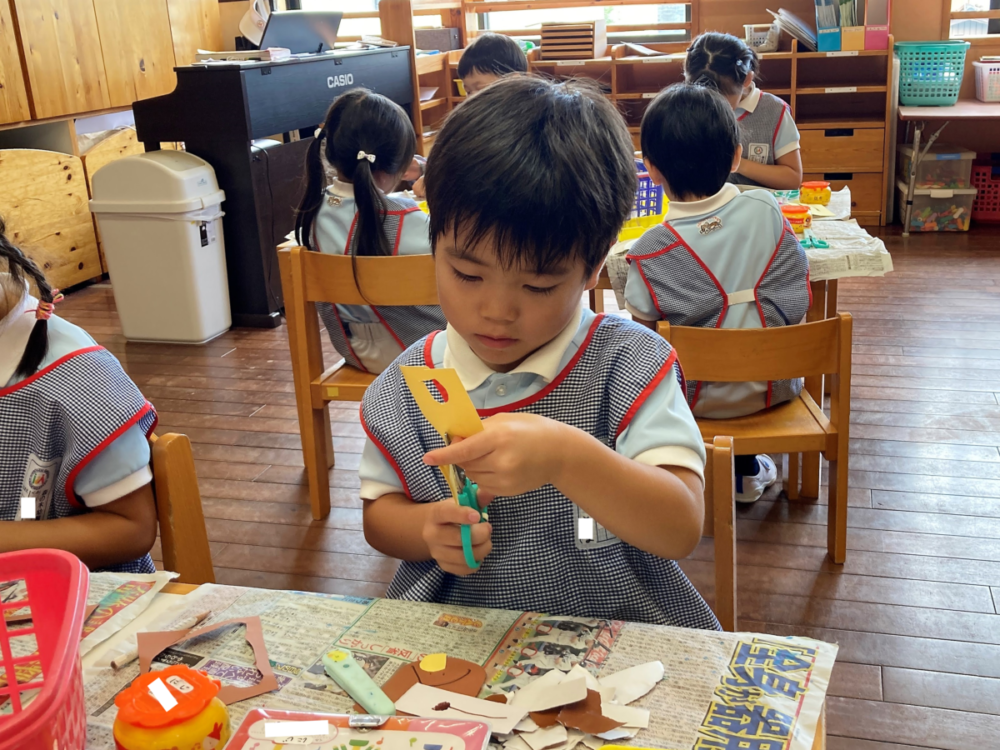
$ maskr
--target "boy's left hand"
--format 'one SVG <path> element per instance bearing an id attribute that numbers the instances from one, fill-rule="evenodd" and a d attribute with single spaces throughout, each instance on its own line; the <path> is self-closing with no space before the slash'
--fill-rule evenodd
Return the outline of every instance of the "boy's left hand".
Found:
<path id="1" fill-rule="evenodd" d="M 562 451 L 566 444 L 566 426 L 554 420 L 531 414 L 499 414 L 483 421 L 484 431 L 446 447 L 428 452 L 424 458 L 425 463 L 431 466 L 458 465 L 463 468 L 467 476 L 478 484 L 481 490 L 492 495 L 512 496 L 524 493 L 554 482 L 562 468 Z"/>

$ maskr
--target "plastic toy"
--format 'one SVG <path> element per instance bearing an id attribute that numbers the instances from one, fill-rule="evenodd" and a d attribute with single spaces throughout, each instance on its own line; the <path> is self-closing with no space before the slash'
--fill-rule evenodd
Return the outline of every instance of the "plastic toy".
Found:
<path id="1" fill-rule="evenodd" d="M 217 696 L 222 683 L 201 672 L 182 664 L 168 667 L 162 670 L 139 675 L 129 687 L 116 696 L 115 702 L 118 712 L 113 729 L 116 747 L 125 750 L 158 750 L 163 747 L 178 750 L 215 750 L 224 746 L 230 737 L 230 721 L 227 707 Z"/>
<path id="2" fill-rule="evenodd" d="M 802 203 L 811 204 L 828 205 L 832 197 L 832 193 L 829 181 L 808 181 L 801 184 L 800 199 Z"/>
<path id="3" fill-rule="evenodd" d="M 957 206 L 953 203 L 948 209 L 934 211 L 941 208 L 940 204 L 934 207 L 928 206 L 919 212 L 914 212 L 910 221 L 911 230 L 926 232 L 955 231 L 968 231 L 972 213 L 964 206 Z"/>

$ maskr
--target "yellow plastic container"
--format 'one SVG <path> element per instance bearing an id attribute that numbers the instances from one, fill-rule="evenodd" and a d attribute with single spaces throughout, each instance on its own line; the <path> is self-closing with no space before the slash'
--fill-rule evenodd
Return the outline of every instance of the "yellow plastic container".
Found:
<path id="1" fill-rule="evenodd" d="M 118 712 L 113 728 L 116 750 L 217 750 L 223 747 L 230 737 L 230 721 L 227 707 L 216 697 L 221 685 L 203 672 L 194 670 L 184 665 L 175 665 L 162 670 L 141 675 L 114 699 Z M 157 680 L 161 680 L 176 703 L 168 708 L 150 692 L 150 684 Z"/>
<path id="2" fill-rule="evenodd" d="M 806 229 L 810 228 L 812 223 L 812 218 L 808 206 L 796 204 L 785 204 L 781 206 L 782 213 L 788 221 L 796 235 L 803 235 Z"/>
<path id="3" fill-rule="evenodd" d="M 801 184 L 800 198 L 801 202 L 807 204 L 811 204 L 828 205 L 832 197 L 832 193 L 829 182 L 825 181 L 808 181 Z"/>

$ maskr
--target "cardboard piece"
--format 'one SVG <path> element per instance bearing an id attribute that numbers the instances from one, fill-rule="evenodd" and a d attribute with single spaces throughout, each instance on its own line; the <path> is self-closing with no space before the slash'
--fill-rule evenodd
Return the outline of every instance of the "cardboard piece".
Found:
<path id="1" fill-rule="evenodd" d="M 515 731 L 522 732 L 533 732 L 539 729 L 539 725 L 530 716 L 524 719 L 515 727 Z"/>
<path id="2" fill-rule="evenodd" d="M 563 707 L 559 714 L 559 722 L 565 727 L 579 730 L 588 734 L 598 735 L 612 730 L 622 726 L 622 722 L 615 721 L 603 715 L 601 711 L 601 696 L 599 692 L 590 690 L 584 700 Z"/>
<path id="3" fill-rule="evenodd" d="M 616 704 L 623 705 L 631 703 L 649 692 L 664 678 L 664 667 L 661 661 L 655 661 L 635 666 L 602 678 L 599 681 L 602 687 L 612 687 L 616 689 L 614 700 Z"/>
<path id="4" fill-rule="evenodd" d="M 381 688 L 389 699 L 395 703 L 415 685 L 420 684 L 471 697 L 477 697 L 487 679 L 484 667 L 462 659 L 448 658 L 443 669 L 433 672 L 422 669 L 420 664 L 412 663 L 401 666 Z M 507 701 L 497 701 L 492 695 L 488 700 L 502 704 Z M 363 712 L 359 706 L 355 706 L 356 711 Z"/>
<path id="5" fill-rule="evenodd" d="M 535 723 L 538 728 L 547 728 L 558 724 L 558 719 L 560 708 L 556 708 L 545 711 L 539 712 L 529 712 L 529 718 Z"/>
<path id="6" fill-rule="evenodd" d="M 421 684 L 416 684 L 395 702 L 397 710 L 416 716 L 428 718 L 447 718 L 464 720 L 485 721 L 489 723 L 493 732 L 500 734 L 510 734 L 527 713 L 524 708 L 474 698 Z"/>
<path id="7" fill-rule="evenodd" d="M 486 697 L 485 700 L 502 704 L 507 704 L 508 702 L 507 695 L 499 693 L 494 693 L 496 694 L 491 694 Z"/>
<path id="8" fill-rule="evenodd" d="M 586 734 L 580 742 L 592 750 L 599 750 L 604 744 L 603 740 L 593 735 Z"/>
<path id="9" fill-rule="evenodd" d="M 512 703 L 525 708 L 532 713 L 541 713 L 586 699 L 588 690 L 586 679 L 582 676 L 565 674 L 557 670 L 552 670 L 540 678 L 530 683 L 515 694 Z M 533 717 L 537 723 L 538 718 Z"/>
<path id="10" fill-rule="evenodd" d="M 545 729 L 539 729 L 533 732 L 523 733 L 520 735 L 532 750 L 542 750 L 566 743 L 568 736 L 566 728 L 559 724 Z"/>
<path id="11" fill-rule="evenodd" d="M 517 735 L 503 743 L 504 750 L 531 750 L 531 749 L 527 742 L 519 735 Z"/>
<path id="12" fill-rule="evenodd" d="M 201 628 L 176 631 L 146 632 L 137 634 L 140 669 L 140 674 L 147 673 L 154 658 L 167 648 L 188 639 L 200 636 L 230 625 L 244 625 L 246 629 L 245 638 L 254 651 L 256 669 L 262 674 L 261 680 L 255 685 L 242 687 L 227 685 L 223 685 L 217 696 L 221 701 L 227 705 L 278 689 L 279 685 L 270 664 L 264 640 L 260 618 L 254 615 L 253 617 L 230 619 Z"/>
<path id="13" fill-rule="evenodd" d="M 602 703 L 602 714 L 612 720 L 621 722 L 624 728 L 644 729 L 649 727 L 650 711 L 645 709 L 608 703 Z"/>
<path id="14" fill-rule="evenodd" d="M 598 738 L 609 741 L 616 741 L 635 737 L 638 731 L 637 729 L 622 727 L 620 727 L 597 735 Z"/>

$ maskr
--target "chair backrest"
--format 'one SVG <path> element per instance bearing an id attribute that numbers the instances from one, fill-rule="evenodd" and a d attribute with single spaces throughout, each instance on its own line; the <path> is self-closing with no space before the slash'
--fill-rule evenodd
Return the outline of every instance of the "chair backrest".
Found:
<path id="1" fill-rule="evenodd" d="M 433 255 L 381 257 L 352 257 L 348 255 L 332 255 L 309 251 L 306 247 L 296 246 L 279 250 L 279 258 L 287 252 L 290 263 L 291 280 L 298 298 L 304 303 L 329 302 L 338 304 L 400 306 L 438 305 Z"/>
<path id="2" fill-rule="evenodd" d="M 706 443 L 705 490 L 705 513 L 703 535 L 713 537 L 715 572 L 715 613 L 725 631 L 734 632 L 736 625 L 736 572 L 735 499 L 733 442 L 730 436 L 716 436 L 711 443 Z"/>
<path id="3" fill-rule="evenodd" d="M 201 503 L 191 445 L 187 435 L 171 434 L 150 437 L 153 468 L 153 484 L 156 501 L 164 568 L 179 573 L 177 582 L 194 584 L 215 583 L 214 572 Z"/>
<path id="4" fill-rule="evenodd" d="M 681 363 L 685 377 L 691 380 L 722 382 L 777 380 L 849 372 L 852 328 L 852 319 L 850 313 L 839 313 L 836 317 L 810 323 L 776 328 L 752 329 L 722 329 L 673 326 L 666 322 L 659 322 L 657 331 L 672 344 Z"/>

